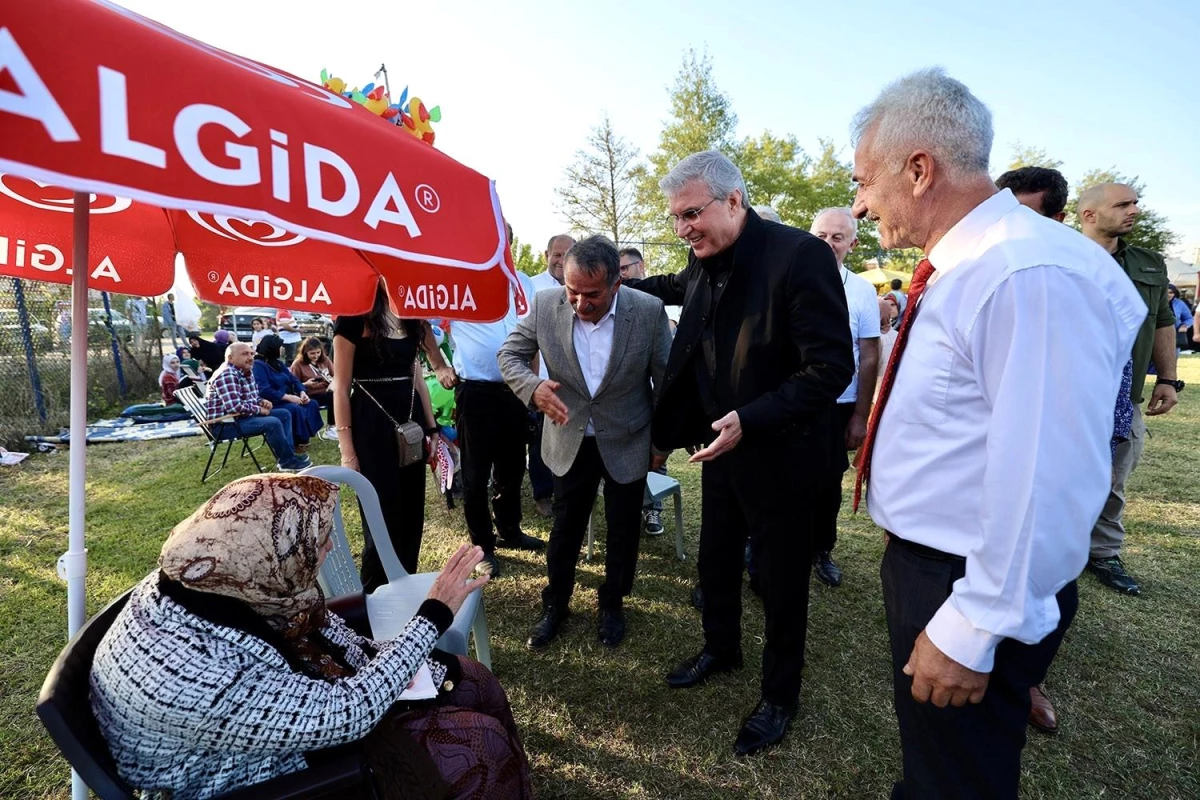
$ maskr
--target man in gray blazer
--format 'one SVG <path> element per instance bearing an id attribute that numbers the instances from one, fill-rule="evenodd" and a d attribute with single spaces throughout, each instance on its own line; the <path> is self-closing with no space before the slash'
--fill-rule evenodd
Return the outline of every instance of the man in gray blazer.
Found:
<path id="1" fill-rule="evenodd" d="M 599 589 L 598 637 L 602 644 L 615 648 L 624 638 L 623 598 L 631 593 L 638 551 L 641 512 L 648 469 L 665 461 L 665 455 L 652 455 L 650 436 L 654 386 L 661 385 L 672 340 L 663 303 L 647 294 L 622 288 L 616 246 L 600 235 L 577 242 L 567 253 L 563 287 L 537 292 L 531 313 L 520 321 L 497 354 L 504 380 L 523 403 L 546 413 L 541 455 L 554 476 L 554 523 L 548 544 L 548 585 L 543 592 L 543 613 L 527 642 L 532 650 L 547 646 L 557 635 L 567 612 L 575 581 L 575 568 L 601 478 L 604 482 L 605 511 L 608 530 L 605 583 Z M 545 381 L 530 369 L 530 361 L 539 351 L 550 376 Z"/>

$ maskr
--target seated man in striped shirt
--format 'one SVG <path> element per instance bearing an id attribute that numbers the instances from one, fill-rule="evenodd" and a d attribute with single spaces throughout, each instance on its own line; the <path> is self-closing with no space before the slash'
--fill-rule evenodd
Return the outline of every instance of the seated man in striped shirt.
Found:
<path id="1" fill-rule="evenodd" d="M 290 414 L 282 409 L 274 409 L 271 403 L 261 398 L 252 374 L 254 354 L 249 343 L 235 342 L 226 349 L 225 360 L 208 382 L 205 397 L 206 417 L 211 420 L 230 414 L 237 417 L 236 422 L 225 422 L 214 425 L 213 432 L 219 442 L 241 436 L 263 435 L 276 458 L 280 470 L 299 470 L 311 466 L 312 462 L 307 456 L 297 456 L 293 448 Z"/>

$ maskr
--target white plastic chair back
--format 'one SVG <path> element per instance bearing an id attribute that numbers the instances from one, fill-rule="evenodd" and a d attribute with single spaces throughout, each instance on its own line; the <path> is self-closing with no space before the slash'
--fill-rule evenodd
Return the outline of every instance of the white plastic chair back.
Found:
<path id="1" fill-rule="evenodd" d="M 314 466 L 300 472 L 353 488 L 358 497 L 388 581 L 365 597 L 373 638 L 386 641 L 399 635 L 425 599 L 438 573 L 409 574 L 400 562 L 391 543 L 374 488 L 366 478 L 356 471 L 338 466 Z M 480 588 L 468 596 L 451 626 L 438 641 L 437 647 L 448 652 L 467 655 L 469 634 L 474 634 L 476 659 L 491 669 L 486 613 Z M 332 534 L 334 546 L 322 566 L 318 580 L 328 597 L 364 591 L 345 532 L 342 502 L 339 496 L 336 507 Z"/>

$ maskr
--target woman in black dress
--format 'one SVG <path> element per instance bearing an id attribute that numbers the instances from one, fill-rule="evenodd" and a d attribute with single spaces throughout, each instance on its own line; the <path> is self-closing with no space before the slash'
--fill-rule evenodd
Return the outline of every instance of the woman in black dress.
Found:
<path id="1" fill-rule="evenodd" d="M 372 309 L 366 315 L 338 317 L 334 326 L 334 362 L 338 365 L 333 384 L 335 419 L 343 466 L 361 472 L 376 489 L 389 535 L 399 560 L 408 572 L 416 574 L 424 521 L 426 464 L 422 461 L 400 468 L 393 424 L 387 416 L 402 424 L 412 419 L 426 429 L 426 455 L 431 451 L 430 435 L 436 433 L 429 395 L 417 354 L 424 338 L 424 323 L 419 320 L 401 320 L 391 311 L 385 289 L 380 283 Z M 368 592 L 388 582 L 365 519 L 363 523 L 365 542 L 361 575 L 364 588 Z"/>

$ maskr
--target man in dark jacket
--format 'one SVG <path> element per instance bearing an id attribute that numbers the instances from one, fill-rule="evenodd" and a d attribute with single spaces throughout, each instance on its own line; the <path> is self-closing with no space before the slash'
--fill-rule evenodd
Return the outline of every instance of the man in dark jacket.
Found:
<path id="1" fill-rule="evenodd" d="M 628 285 L 683 307 L 653 419 L 653 442 L 659 450 L 686 447 L 703 466 L 699 566 L 705 647 L 666 676 L 669 686 L 687 689 L 714 674 L 742 667 L 740 639 L 742 552 L 748 534 L 754 551 L 766 618 L 761 700 L 738 733 L 734 750 L 743 756 L 780 742 L 797 710 L 806 633 L 811 531 L 809 509 L 814 487 L 822 487 L 847 468 L 846 451 L 834 419 L 834 404 L 855 372 L 847 309 L 834 254 L 824 242 L 798 229 L 762 220 L 747 204 L 744 180 L 736 167 L 721 153 L 708 150 L 685 158 L 659 183 L 666 195 L 677 234 L 691 245 L 687 268 L 676 275 L 651 277 Z"/>

